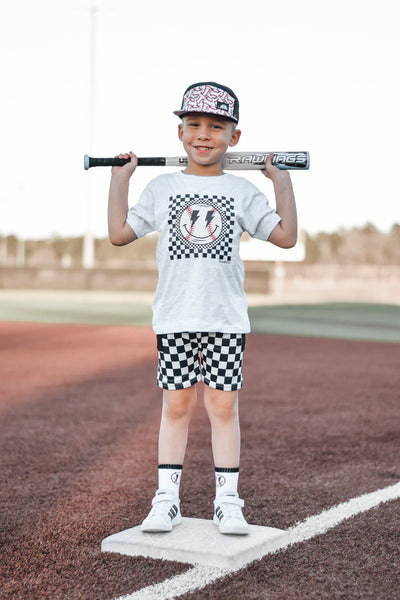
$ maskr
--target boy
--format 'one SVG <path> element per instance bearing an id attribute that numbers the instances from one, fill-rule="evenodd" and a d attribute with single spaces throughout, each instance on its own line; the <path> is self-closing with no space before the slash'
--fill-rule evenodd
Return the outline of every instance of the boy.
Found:
<path id="1" fill-rule="evenodd" d="M 128 210 L 129 180 L 137 165 L 137 157 L 132 153 L 119 155 L 130 160 L 125 166 L 112 168 L 109 199 L 109 238 L 114 245 L 125 245 L 152 231 L 160 231 L 157 253 L 159 280 L 153 304 L 153 329 L 157 335 L 158 363 L 157 383 L 164 390 L 158 449 L 158 487 L 150 513 L 140 526 L 144 532 L 165 532 L 181 522 L 179 487 L 191 416 L 196 403 L 197 382 L 204 381 L 203 400 L 210 422 L 216 486 L 213 521 L 222 534 L 247 535 L 249 527 L 242 513 L 243 502 L 237 493 L 240 455 L 240 432 L 238 410 L 238 391 L 242 385 L 242 364 L 246 333 L 250 331 L 245 294 L 243 288 L 244 270 L 239 255 L 239 241 L 243 232 L 285 248 L 294 247 L 297 237 L 297 222 L 294 196 L 289 173 L 273 166 L 269 155 L 263 174 L 273 181 L 277 210 L 271 209 L 265 196 L 246 179 L 223 173 L 222 162 L 225 152 L 238 143 L 241 133 L 237 126 L 239 118 L 239 101 L 231 89 L 214 82 L 202 82 L 190 86 L 184 93 L 181 109 L 174 113 L 182 119 L 177 132 L 188 157 L 187 167 L 181 172 L 164 174 L 152 180 L 143 192 L 137 204 Z"/>

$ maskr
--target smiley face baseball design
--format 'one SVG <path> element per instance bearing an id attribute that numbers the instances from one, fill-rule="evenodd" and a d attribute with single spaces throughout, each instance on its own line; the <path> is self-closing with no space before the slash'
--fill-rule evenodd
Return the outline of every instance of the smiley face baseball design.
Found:
<path id="1" fill-rule="evenodd" d="M 168 223 L 169 227 L 168 244 L 168 252 L 170 260 L 186 260 L 208 258 L 228 264 L 232 258 L 235 218 L 235 203 L 234 198 L 221 195 L 199 195 L 186 193 L 169 197 L 169 206 Z"/>
<path id="2" fill-rule="evenodd" d="M 186 243 L 209 247 L 215 245 L 225 235 L 226 227 L 226 219 L 224 213 L 215 205 L 198 200 L 184 206 L 178 215 L 178 231 L 181 237 Z"/>

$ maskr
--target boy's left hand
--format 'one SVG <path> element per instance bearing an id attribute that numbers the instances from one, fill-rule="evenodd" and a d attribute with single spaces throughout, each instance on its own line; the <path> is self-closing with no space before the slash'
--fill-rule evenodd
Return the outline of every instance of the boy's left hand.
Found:
<path id="1" fill-rule="evenodd" d="M 290 175 L 285 171 L 273 165 L 272 162 L 274 154 L 272 152 L 267 158 L 265 166 L 265 169 L 261 171 L 263 175 L 272 180 L 274 180 L 275 177 L 284 175 L 282 176 L 284 177 Z"/>

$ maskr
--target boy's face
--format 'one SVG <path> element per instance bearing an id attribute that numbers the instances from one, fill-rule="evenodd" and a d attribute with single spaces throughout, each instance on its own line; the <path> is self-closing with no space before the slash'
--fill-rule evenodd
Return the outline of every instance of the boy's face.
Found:
<path id="1" fill-rule="evenodd" d="M 210 175 L 220 175 L 222 172 L 222 163 L 223 157 L 228 147 L 235 146 L 238 142 L 241 134 L 240 130 L 236 129 L 233 121 L 215 115 L 200 113 L 193 113 L 183 117 L 182 122 L 179 126 L 178 132 L 179 138 L 182 142 L 188 157 L 189 162 L 185 172 L 189 174 Z"/>

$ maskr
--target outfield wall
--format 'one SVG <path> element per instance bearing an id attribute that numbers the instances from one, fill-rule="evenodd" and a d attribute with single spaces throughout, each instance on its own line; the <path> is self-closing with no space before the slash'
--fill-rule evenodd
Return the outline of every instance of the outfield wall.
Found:
<path id="1" fill-rule="evenodd" d="M 323 300 L 380 302 L 400 304 L 400 266 L 307 265 L 300 263 L 250 262 L 245 265 L 246 274 L 245 285 L 247 293 L 268 295 L 273 297 L 301 302 Z M 0 289 L 64 290 L 131 291 L 154 291 L 157 283 L 157 273 L 154 269 L 98 268 L 88 270 L 79 268 L 29 267 L 0 267 Z"/>

